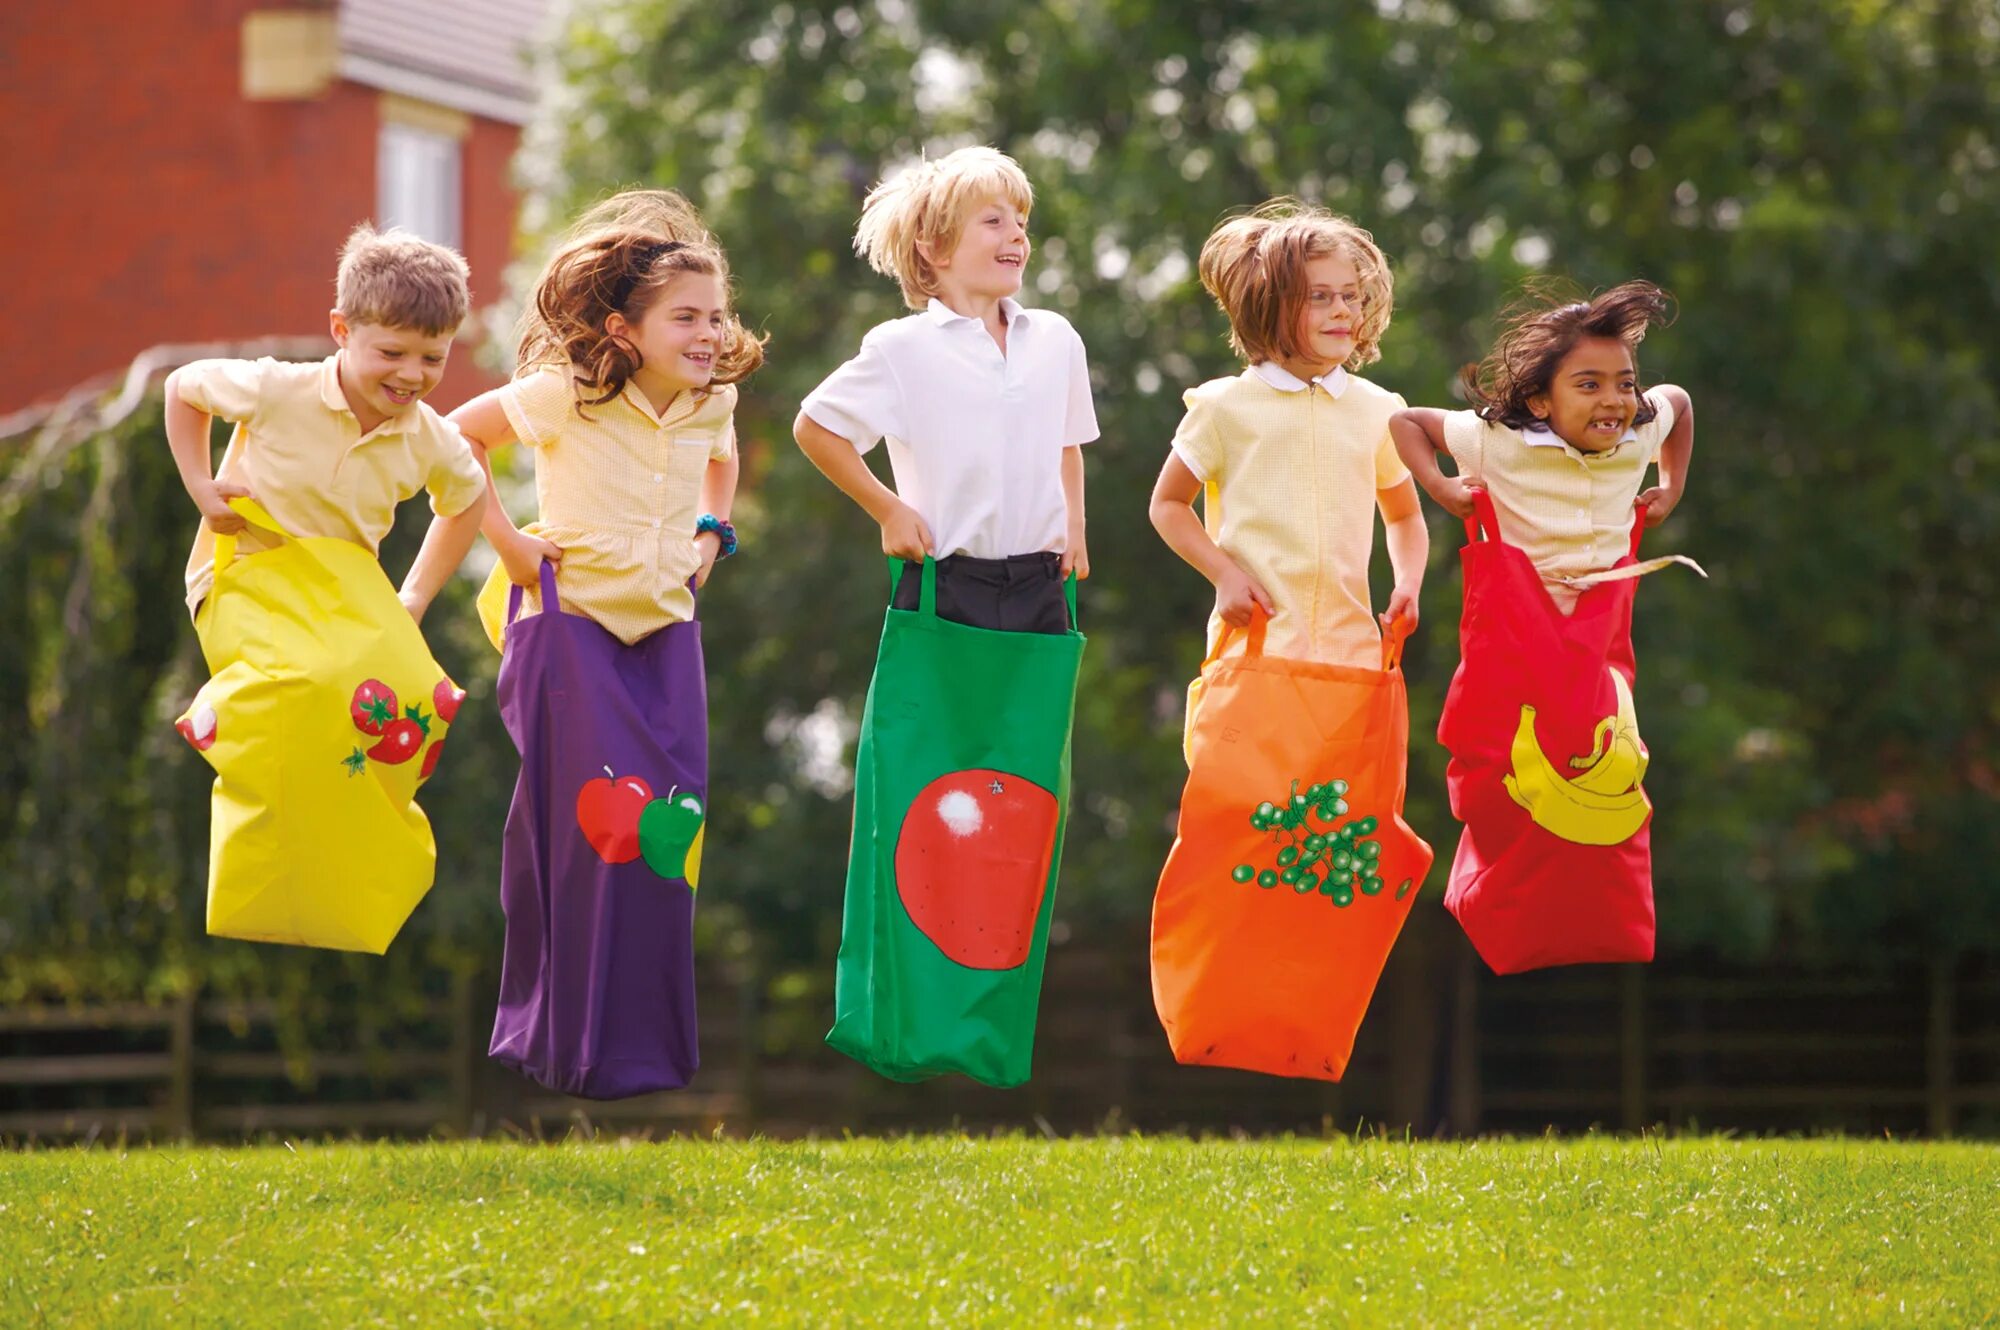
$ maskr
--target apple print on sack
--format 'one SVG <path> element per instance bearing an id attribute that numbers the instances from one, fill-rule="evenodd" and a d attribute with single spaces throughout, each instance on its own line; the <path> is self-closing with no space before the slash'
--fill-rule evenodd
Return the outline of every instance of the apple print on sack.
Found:
<path id="1" fill-rule="evenodd" d="M 921 791 L 905 816 L 895 852 L 896 890 L 914 925 L 950 959 L 971 969 L 1000 970 L 1015 968 L 1028 960 L 1053 858 L 1059 806 L 1053 793 L 1015 774 L 989 769 L 968 769 L 938 777 Z"/>
<path id="2" fill-rule="evenodd" d="M 656 798 L 649 783 L 637 776 L 617 776 L 606 766 L 604 776 L 586 781 L 577 798 L 577 818 L 580 829 L 599 857 L 609 864 L 623 864 L 641 857 L 655 874 L 667 880 L 687 879 L 693 887 L 693 874 L 698 871 L 700 841 L 704 828 L 705 806 L 697 794 L 670 789 L 666 797 Z"/>
<path id="3" fill-rule="evenodd" d="M 701 799 L 691 792 L 670 792 L 668 796 L 652 801 L 645 809 L 638 823 L 641 849 L 647 864 L 660 877 L 671 880 L 688 877 L 689 852 L 702 828 L 705 809 Z"/>
<path id="4" fill-rule="evenodd" d="M 609 864 L 622 864 L 638 858 L 641 852 L 640 818 L 653 799 L 653 789 L 644 779 L 634 776 L 617 777 L 607 765 L 604 777 L 594 778 L 583 785 L 577 799 L 576 814 L 579 827 L 599 857 Z"/>

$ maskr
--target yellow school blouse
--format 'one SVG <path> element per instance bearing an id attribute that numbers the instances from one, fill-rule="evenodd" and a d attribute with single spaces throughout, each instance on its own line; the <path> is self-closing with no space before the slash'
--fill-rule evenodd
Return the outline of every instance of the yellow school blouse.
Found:
<path id="1" fill-rule="evenodd" d="M 686 584 L 699 568 L 700 555 L 694 541 L 702 481 L 709 461 L 728 459 L 734 447 L 733 413 L 738 391 L 730 384 L 703 394 L 683 393 L 659 414 L 629 382 L 619 397 L 599 405 L 579 408 L 568 370 L 545 368 L 523 375 L 501 390 L 501 403 L 519 441 L 534 448 L 540 519 L 525 528 L 563 548 L 556 585 L 566 611 L 590 617 L 629 645 L 669 624 L 693 618 L 694 598 Z M 526 588 L 523 613 L 539 610 L 539 589 Z"/>
<path id="2" fill-rule="evenodd" d="M 363 434 L 340 385 L 337 354 L 315 364 L 273 360 L 198 360 L 180 368 L 175 381 L 182 400 L 201 411 L 240 424 L 216 472 L 216 480 L 243 485 L 286 530 L 295 536 L 345 538 L 374 552 L 393 524 L 398 503 L 428 489 L 433 512 L 450 517 L 485 497 L 485 476 L 459 429 L 421 402 Z M 193 544 L 184 579 L 191 613 L 206 598 L 213 584 L 213 533 L 203 521 Z M 277 540 L 252 526 L 239 535 L 240 554 L 269 549 Z"/>
<path id="3" fill-rule="evenodd" d="M 1445 413 L 1445 439 L 1459 474 L 1467 483 L 1485 488 L 1493 500 L 1503 539 L 1524 550 L 1563 613 L 1571 611 L 1581 591 L 1559 580 L 1608 569 L 1627 553 L 1635 514 L 1634 502 L 1676 417 L 1672 407 L 1663 397 L 1651 396 L 1657 414 L 1647 424 L 1633 427 L 1610 449 L 1594 453 L 1576 449 L 1546 427 L 1523 430 L 1482 419 L 1469 410 Z"/>
<path id="4" fill-rule="evenodd" d="M 1210 381 L 1184 393 L 1186 412 L 1173 441 L 1173 450 L 1204 485 L 1204 522 L 1210 537 L 1269 592 L 1275 604 L 1265 650 L 1272 655 L 1373 668 L 1380 666 L 1380 630 L 1371 607 L 1367 573 L 1372 547 L 1378 493 L 1409 478 L 1387 431 L 1391 414 L 1406 405 L 1400 396 L 1338 368 L 1308 383 L 1267 361 L 1233 377 Z M 1211 613 L 1207 640 L 1211 650 L 1224 625 Z"/>

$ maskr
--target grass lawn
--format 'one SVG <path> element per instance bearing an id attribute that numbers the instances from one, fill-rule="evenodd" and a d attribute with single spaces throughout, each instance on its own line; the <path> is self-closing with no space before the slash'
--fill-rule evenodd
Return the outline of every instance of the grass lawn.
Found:
<path id="1" fill-rule="evenodd" d="M 940 1137 L 807 1143 L 713 1141 L 387 1144 L 0 1154 L 0 1324 L 414 1325 L 1233 1325 L 1968 1325 L 2000 1323 L 2000 1147 L 1860 1141 L 1552 1140 L 1425 1143 L 1343 1139 L 1248 1142 L 1119 1137 L 1062 1141 Z"/>

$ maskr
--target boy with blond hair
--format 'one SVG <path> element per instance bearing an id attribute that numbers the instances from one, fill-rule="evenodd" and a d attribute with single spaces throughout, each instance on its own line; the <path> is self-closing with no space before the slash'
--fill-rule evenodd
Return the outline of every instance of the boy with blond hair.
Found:
<path id="1" fill-rule="evenodd" d="M 166 433 L 184 485 L 203 518 L 185 575 L 188 605 L 197 611 L 213 585 L 214 534 L 240 534 L 238 551 L 247 555 L 271 548 L 275 538 L 246 522 L 227 505 L 232 497 L 253 497 L 292 535 L 345 538 L 374 552 L 393 523 L 397 503 L 427 489 L 435 519 L 399 596 L 417 620 L 476 540 L 486 495 L 485 476 L 461 433 L 423 402 L 442 376 L 454 336 L 469 311 L 468 270 L 460 254 L 395 228 L 381 233 L 364 223 L 351 234 L 342 249 L 330 325 L 337 352 L 320 363 L 298 364 L 271 359 L 195 361 L 172 372 L 166 383 Z M 210 421 L 218 415 L 238 426 L 215 473 L 210 476 Z"/>
<path id="2" fill-rule="evenodd" d="M 809 458 L 876 521 L 896 575 L 856 749 L 855 806 L 829 1044 L 896 1081 L 959 1072 L 1000 1087 L 1028 1078 L 1069 794 L 1071 734 L 1084 639 L 1075 626 L 1073 581 L 1087 575 L 1081 446 L 1098 437 L 1082 339 L 1060 314 L 1020 306 L 1033 192 L 1018 163 L 989 148 L 965 148 L 881 184 L 866 198 L 854 245 L 874 268 L 897 279 L 912 315 L 872 328 L 858 353 L 805 398 L 794 433 Z M 875 480 L 861 454 L 887 437 L 896 489 Z"/>
<path id="3" fill-rule="evenodd" d="M 906 561 L 892 601 L 898 609 L 918 608 L 923 559 L 936 555 L 936 609 L 941 618 L 986 628 L 1049 633 L 1070 631 L 1063 585 L 1069 573 L 1088 577 L 1081 447 L 1098 435 L 1082 340 L 1061 314 L 1017 303 L 1031 247 L 1026 230 L 1033 191 L 1017 162 L 991 148 L 966 148 L 914 167 L 877 187 L 865 201 L 854 247 L 876 270 L 897 279 L 912 315 L 874 327 L 857 353 L 804 399 L 794 437 L 813 463 L 881 526 L 883 553 Z M 877 481 L 861 456 L 886 437 L 896 489 Z"/>

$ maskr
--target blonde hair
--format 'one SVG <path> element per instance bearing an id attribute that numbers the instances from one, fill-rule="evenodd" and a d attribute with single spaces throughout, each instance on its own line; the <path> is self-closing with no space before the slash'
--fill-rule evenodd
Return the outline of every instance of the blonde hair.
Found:
<path id="1" fill-rule="evenodd" d="M 572 367 L 578 407 L 601 405 L 616 398 L 644 362 L 636 345 L 608 330 L 608 318 L 616 312 L 635 325 L 677 276 L 692 273 L 717 277 L 727 304 L 731 297 L 728 262 L 693 206 L 675 190 L 636 190 L 619 193 L 593 206 L 572 225 L 539 276 L 518 333 L 517 376 L 550 366 Z M 739 382 L 762 365 L 766 338 L 749 333 L 731 308 L 727 314 L 710 387 Z"/>
<path id="2" fill-rule="evenodd" d="M 957 149 L 938 161 L 924 161 L 875 186 L 865 200 L 854 240 L 855 251 L 875 270 L 898 280 L 907 306 L 921 311 L 939 291 L 936 267 L 924 252 L 936 257 L 956 247 L 970 212 L 991 198 L 1004 201 L 1025 215 L 1033 209 L 1033 190 L 1023 170 L 1011 157 L 987 146 Z"/>
<path id="3" fill-rule="evenodd" d="M 1298 331 L 1301 311 L 1308 292 L 1306 265 L 1310 260 L 1337 254 L 1350 259 L 1356 270 L 1361 292 L 1352 353 L 1344 364 L 1354 370 L 1380 359 L 1379 344 L 1393 312 L 1393 277 L 1387 260 L 1368 232 L 1349 219 L 1292 198 L 1278 198 L 1220 224 L 1203 244 L 1198 263 L 1200 280 L 1231 322 L 1230 346 L 1249 363 L 1300 358 Z"/>
<path id="4" fill-rule="evenodd" d="M 456 333 L 469 311 L 469 269 L 463 257 L 453 249 L 424 240 L 401 227 L 378 232 L 370 223 L 362 223 L 351 232 L 342 247 L 337 271 L 335 306 L 350 322 L 406 329 L 432 336 Z"/>

